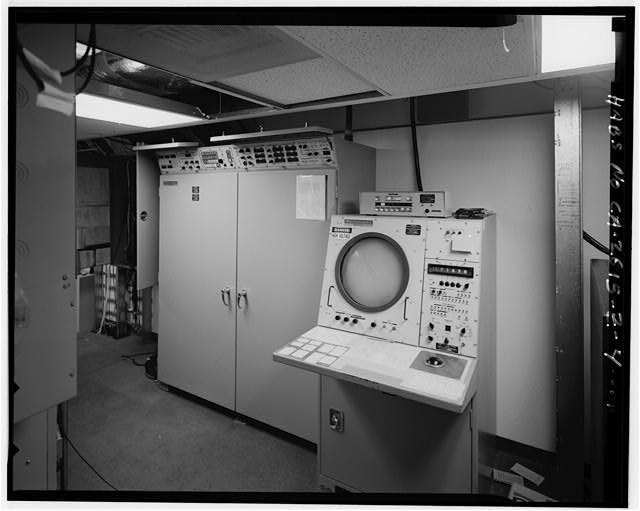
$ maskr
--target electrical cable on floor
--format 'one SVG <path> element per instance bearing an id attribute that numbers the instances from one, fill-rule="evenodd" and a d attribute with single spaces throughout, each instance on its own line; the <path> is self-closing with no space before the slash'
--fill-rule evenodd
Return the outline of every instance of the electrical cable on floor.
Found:
<path id="1" fill-rule="evenodd" d="M 130 355 L 121 355 L 121 358 L 127 359 L 129 360 L 136 366 L 142 367 L 146 365 L 146 361 L 141 363 L 136 360 L 136 357 L 146 355 L 155 355 L 157 351 L 153 351 L 151 352 L 134 354 Z"/>
<path id="2" fill-rule="evenodd" d="M 607 255 L 610 255 L 609 251 L 605 245 L 601 243 L 584 230 L 583 233 L 583 239 L 600 251 Z"/>
<path id="3" fill-rule="evenodd" d="M 98 472 L 80 453 L 68 437 L 66 434 L 63 438 L 67 441 L 69 445 L 88 467 L 105 483 L 114 490 L 118 491 L 118 489 L 110 483 L 100 474 Z"/>

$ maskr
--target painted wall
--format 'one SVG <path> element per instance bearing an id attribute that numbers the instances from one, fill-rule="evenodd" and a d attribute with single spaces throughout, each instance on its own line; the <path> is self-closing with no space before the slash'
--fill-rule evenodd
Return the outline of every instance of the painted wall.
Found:
<path id="1" fill-rule="evenodd" d="M 448 189 L 452 194 L 453 207 L 485 207 L 497 213 L 497 431 L 500 436 L 550 451 L 555 451 L 555 290 L 553 117 L 549 114 L 536 115 L 425 126 L 417 128 L 424 189 Z M 410 130 L 406 128 L 358 133 L 354 137 L 356 141 L 377 148 L 376 189 L 415 190 Z M 585 138 L 585 201 L 594 212 L 584 221 L 588 230 L 594 222 L 602 222 L 600 188 L 606 214 L 606 184 L 593 177 L 600 174 L 608 153 L 600 149 L 602 137 L 606 145 L 606 112 L 602 131 L 602 111 L 587 112 L 583 119 Z M 604 240 L 608 239 L 595 227 L 593 234 Z"/>

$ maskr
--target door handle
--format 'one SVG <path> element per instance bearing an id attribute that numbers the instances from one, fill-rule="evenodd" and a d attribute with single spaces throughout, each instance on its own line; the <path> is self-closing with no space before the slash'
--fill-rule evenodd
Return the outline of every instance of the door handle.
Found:
<path id="1" fill-rule="evenodd" d="M 227 286 L 223 289 L 221 289 L 221 296 L 223 304 L 228 307 L 230 306 L 230 296 L 231 290 L 229 286 Z"/>
<path id="2" fill-rule="evenodd" d="M 330 303 L 330 299 L 332 290 L 334 287 L 332 284 L 331 286 L 329 286 L 327 298 L 327 306 L 330 307 L 331 307 Z"/>
<path id="3" fill-rule="evenodd" d="M 244 288 L 242 291 L 238 292 L 237 297 L 237 305 L 238 309 L 242 310 L 245 309 L 248 304 L 247 296 L 247 292 Z M 243 297 L 244 299 L 245 306 L 243 308 L 240 304 Z"/>
<path id="4" fill-rule="evenodd" d="M 403 315 L 403 319 L 406 320 L 407 320 L 406 314 L 407 302 L 409 298 L 410 297 L 406 296 L 404 302 Z"/>

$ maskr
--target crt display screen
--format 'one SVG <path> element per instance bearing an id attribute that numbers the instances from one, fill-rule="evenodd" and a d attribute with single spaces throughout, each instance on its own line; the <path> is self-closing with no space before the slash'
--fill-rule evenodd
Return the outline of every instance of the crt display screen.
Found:
<path id="1" fill-rule="evenodd" d="M 406 268 L 403 262 L 403 257 L 398 248 L 382 238 L 371 237 L 363 239 L 354 244 L 344 256 L 339 273 L 342 287 L 353 301 L 367 308 L 378 308 L 383 309 L 391 306 L 406 287 Z"/>

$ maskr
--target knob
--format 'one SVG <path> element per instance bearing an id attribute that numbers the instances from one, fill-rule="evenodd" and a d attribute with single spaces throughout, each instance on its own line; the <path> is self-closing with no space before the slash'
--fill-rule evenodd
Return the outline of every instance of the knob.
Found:
<path id="1" fill-rule="evenodd" d="M 336 315 L 335 318 L 335 320 L 339 321 L 341 318 L 339 315 Z"/>
<path id="2" fill-rule="evenodd" d="M 445 284 L 444 283 L 441 279 L 441 281 L 439 281 L 439 285 L 441 286 Z"/>
<path id="3" fill-rule="evenodd" d="M 434 338 L 432 337 L 434 336 L 428 336 L 428 341 L 431 342 L 432 342 Z"/>
<path id="4" fill-rule="evenodd" d="M 449 287 L 449 285 L 450 285 L 448 281 L 444 283 L 445 287 Z"/>
<path id="5" fill-rule="evenodd" d="M 352 318 L 352 323 L 355 324 L 359 323 L 358 322 L 358 319 L 354 318 L 353 320 Z"/>
<path id="6" fill-rule="evenodd" d="M 374 328 L 378 325 L 374 322 L 371 322 L 371 327 Z"/>
<path id="7" fill-rule="evenodd" d="M 467 288 L 468 290 L 469 285 L 467 282 L 464 286 L 465 291 Z"/>
<path id="8" fill-rule="evenodd" d="M 462 328 L 460 332 L 461 335 L 465 335 L 466 331 L 466 328 Z"/>
<path id="9" fill-rule="evenodd" d="M 344 322 L 348 322 L 349 320 L 349 318 L 348 317 L 344 317 Z"/>
<path id="10" fill-rule="evenodd" d="M 431 321 L 428 325 L 430 330 L 433 330 L 434 329 L 434 325 Z"/>
<path id="11" fill-rule="evenodd" d="M 443 344 L 448 344 L 449 342 L 448 338 L 445 338 L 443 342 L 445 343 Z"/>
<path id="12" fill-rule="evenodd" d="M 462 287 L 461 286 L 461 285 L 459 282 L 454 285 L 458 288 Z"/>

